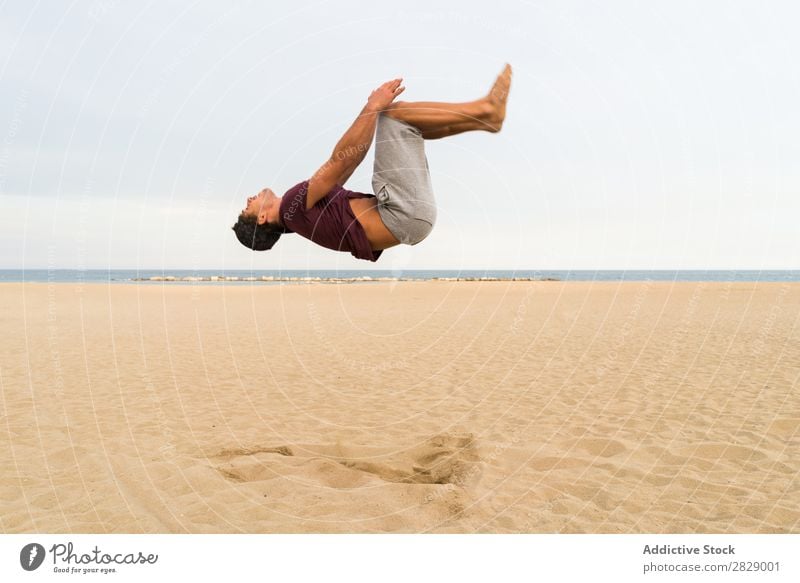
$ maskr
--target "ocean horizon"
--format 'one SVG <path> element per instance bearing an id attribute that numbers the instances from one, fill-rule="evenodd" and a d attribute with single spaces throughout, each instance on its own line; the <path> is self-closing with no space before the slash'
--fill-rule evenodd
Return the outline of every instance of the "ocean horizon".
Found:
<path id="1" fill-rule="evenodd" d="M 309 270 L 139 269 L 0 269 L 0 282 L 9 283 L 33 282 L 44 283 L 128 283 L 211 284 L 278 284 L 302 281 L 341 282 L 453 280 L 525 280 L 568 281 L 694 281 L 741 282 L 800 282 L 800 270 L 538 270 L 534 269 L 518 270 L 448 270 L 444 269 L 402 270 Z"/>

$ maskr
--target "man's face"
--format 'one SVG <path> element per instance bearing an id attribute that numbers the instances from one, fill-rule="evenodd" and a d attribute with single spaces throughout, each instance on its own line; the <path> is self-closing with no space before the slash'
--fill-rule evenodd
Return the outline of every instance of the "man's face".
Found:
<path id="1" fill-rule="evenodd" d="M 263 224 L 267 222 L 273 213 L 274 207 L 278 203 L 279 199 L 271 189 L 265 188 L 256 195 L 249 197 L 245 207 L 242 212 L 247 216 L 256 216 L 258 224 Z"/>

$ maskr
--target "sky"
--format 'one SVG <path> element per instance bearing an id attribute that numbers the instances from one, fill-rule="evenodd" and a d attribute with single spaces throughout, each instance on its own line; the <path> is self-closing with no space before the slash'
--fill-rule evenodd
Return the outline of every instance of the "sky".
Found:
<path id="1" fill-rule="evenodd" d="M 401 3 L 337 1 L 251 2 L 124 2 L 99 0 L 53 3 L 16 0 L 0 4 L 0 268 L 173 269 L 800 269 L 800 145 L 799 5 L 791 2 L 510 1 L 501 3 L 407 0 Z M 497 134 L 477 132 L 425 143 L 438 206 L 438 222 L 432 234 L 419 245 L 392 248 L 375 264 L 318 247 L 296 235 L 284 236 L 272 251 L 257 253 L 240 246 L 230 228 L 247 197 L 268 186 L 280 195 L 320 167 L 376 86 L 399 75 L 405 79 L 404 100 L 467 101 L 484 96 L 506 61 L 515 68 L 505 127 Z M 371 152 L 346 186 L 370 193 Z"/>

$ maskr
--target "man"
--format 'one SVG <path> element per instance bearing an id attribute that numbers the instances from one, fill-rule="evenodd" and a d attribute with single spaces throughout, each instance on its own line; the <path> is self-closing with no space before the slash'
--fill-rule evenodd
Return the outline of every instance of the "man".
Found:
<path id="1" fill-rule="evenodd" d="M 511 66 L 506 65 L 486 97 L 466 103 L 414 102 L 394 102 L 404 89 L 401 78 L 389 81 L 372 92 L 359 116 L 336 145 L 331 156 L 310 179 L 298 183 L 279 198 L 268 188 L 249 198 L 233 229 L 242 245 L 254 250 L 270 250 L 283 233 L 294 232 L 328 249 L 347 252 L 360 259 L 376 261 L 384 250 L 399 244 L 415 245 L 427 237 L 436 222 L 436 207 L 424 147 L 424 140 L 442 138 L 469 131 L 499 132 L 503 124 L 511 79 Z M 344 185 L 366 155 L 377 132 L 373 182 L 374 195 L 345 190 Z"/>

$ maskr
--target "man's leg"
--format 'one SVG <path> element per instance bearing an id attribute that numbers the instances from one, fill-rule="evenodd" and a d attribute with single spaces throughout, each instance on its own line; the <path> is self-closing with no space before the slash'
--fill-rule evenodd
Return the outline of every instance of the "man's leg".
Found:
<path id="1" fill-rule="evenodd" d="M 424 239 L 430 232 L 436 220 L 436 203 L 425 151 L 425 141 L 420 129 L 410 124 L 394 119 L 384 112 L 379 115 L 375 139 L 375 151 L 372 185 L 378 204 L 378 211 L 384 224 L 397 240 L 404 244 L 413 245 Z"/>
<path id="2" fill-rule="evenodd" d="M 511 74 L 511 67 L 507 64 L 503 71 L 497 78 L 487 97 L 473 101 L 460 103 L 426 102 L 395 102 L 384 112 L 388 116 L 410 124 L 418 128 L 425 139 L 437 139 L 468 131 L 483 131 L 496 132 L 501 129 L 505 116 L 506 104 L 510 88 Z"/>

